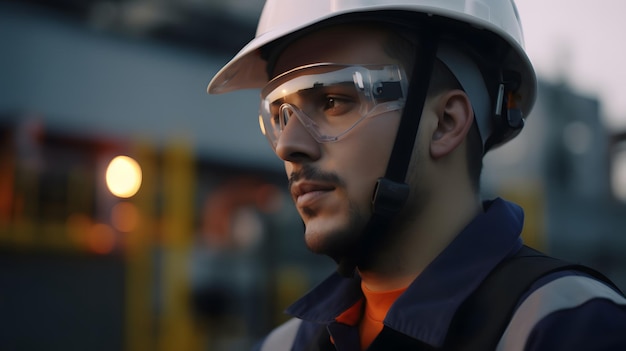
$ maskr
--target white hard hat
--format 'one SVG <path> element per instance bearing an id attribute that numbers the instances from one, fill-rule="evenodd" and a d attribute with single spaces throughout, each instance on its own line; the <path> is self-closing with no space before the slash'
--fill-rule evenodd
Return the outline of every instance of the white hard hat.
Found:
<path id="1" fill-rule="evenodd" d="M 471 29 L 475 30 L 477 37 L 486 32 L 494 34 L 510 47 L 510 51 L 503 62 L 503 66 L 517 72 L 521 78 L 518 93 L 520 98 L 519 107 L 526 116 L 534 103 L 536 92 L 536 79 L 532 65 L 524 50 L 523 34 L 517 10 L 513 0 L 306 0 L 302 1 L 292 0 L 267 0 L 258 25 L 256 37 L 250 42 L 229 62 L 218 72 L 208 85 L 207 91 L 211 94 L 219 94 L 241 89 L 260 88 L 268 82 L 266 67 L 267 63 L 261 56 L 261 48 L 297 31 L 312 27 L 321 22 L 351 14 L 368 13 L 383 11 L 396 11 L 420 13 L 450 19 L 471 25 Z"/>

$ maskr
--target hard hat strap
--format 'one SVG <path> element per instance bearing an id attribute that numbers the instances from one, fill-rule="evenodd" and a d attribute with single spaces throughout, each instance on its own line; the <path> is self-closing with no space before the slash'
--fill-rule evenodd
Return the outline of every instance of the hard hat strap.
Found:
<path id="1" fill-rule="evenodd" d="M 450 45 L 440 45 L 437 54 L 437 58 L 452 72 L 472 103 L 472 107 L 474 111 L 474 118 L 481 138 L 484 152 L 489 137 L 493 134 L 492 111 L 490 104 L 490 99 L 484 79 L 477 65 L 466 55 L 455 49 Z"/>
<path id="2" fill-rule="evenodd" d="M 429 28 L 427 35 L 421 35 L 421 46 L 415 46 L 416 54 L 421 60 L 413 65 L 405 106 L 403 110 L 393 149 L 388 162 L 385 176 L 377 181 L 372 200 L 372 214 L 363 232 L 359 242 L 359 247 L 350 255 L 339 259 L 338 272 L 344 276 L 352 276 L 357 265 L 362 266 L 367 264 L 375 250 L 380 244 L 386 235 L 392 219 L 402 210 L 410 191 L 409 186 L 405 183 L 407 171 L 409 166 L 428 90 L 436 56 L 439 40 L 438 32 L 434 29 Z"/>

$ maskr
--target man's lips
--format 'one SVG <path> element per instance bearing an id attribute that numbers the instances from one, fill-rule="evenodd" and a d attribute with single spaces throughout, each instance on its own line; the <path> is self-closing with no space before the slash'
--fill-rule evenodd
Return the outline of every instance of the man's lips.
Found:
<path id="1" fill-rule="evenodd" d="M 297 205 L 305 205 L 316 198 L 318 196 L 335 189 L 335 186 L 330 184 L 311 182 L 306 181 L 297 183 L 292 186 L 291 191 L 293 197 Z"/>

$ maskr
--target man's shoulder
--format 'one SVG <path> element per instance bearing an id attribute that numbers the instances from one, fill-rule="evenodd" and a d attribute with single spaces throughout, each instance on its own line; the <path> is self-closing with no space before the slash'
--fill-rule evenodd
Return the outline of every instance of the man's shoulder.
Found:
<path id="1" fill-rule="evenodd" d="M 622 331 L 626 326 L 626 298 L 614 288 L 592 276 L 574 271 L 567 271 L 547 276 L 535 284 L 531 292 L 523 299 L 509 323 L 496 350 L 519 350 L 534 349 L 530 345 L 535 344 L 538 349 L 567 349 L 565 348 L 550 348 L 557 345 L 576 344 L 576 342 L 591 342 L 595 344 L 602 339 L 609 339 L 621 346 L 626 346 L 626 337 Z"/>
<path id="2" fill-rule="evenodd" d="M 256 351 L 293 351 L 307 350 L 311 349 L 311 345 L 317 345 L 319 350 L 325 350 L 330 348 L 330 339 L 325 324 L 320 324 L 295 318 L 294 317 L 276 328 L 263 340 L 253 349 Z M 330 349 L 334 349 L 332 346 Z"/>
<path id="3" fill-rule="evenodd" d="M 524 350 L 524 346 L 531 336 L 549 325 L 546 321 L 562 318 L 562 311 L 574 312 L 578 316 L 581 312 L 576 308 L 589 302 L 593 302 L 590 306 L 592 311 L 598 310 L 596 301 L 602 301 L 604 313 L 626 322 L 625 310 L 626 300 L 616 286 L 602 274 L 588 267 L 560 260 L 525 246 L 498 265 L 465 303 L 459 314 L 460 328 L 461 335 L 473 335 L 468 342 L 475 347 L 469 349 Z M 490 322 L 474 326 L 463 322 L 480 315 L 482 320 Z M 572 325 L 560 327 L 558 322 L 547 329 L 561 328 L 557 331 L 578 332 Z M 540 346 L 540 350 L 551 350 Z"/>
<path id="4" fill-rule="evenodd" d="M 291 350 L 293 344 L 301 324 L 302 320 L 296 318 L 292 318 L 276 328 L 260 343 L 257 346 L 254 350 L 263 351 L 281 351 L 283 350 L 287 351 Z"/>

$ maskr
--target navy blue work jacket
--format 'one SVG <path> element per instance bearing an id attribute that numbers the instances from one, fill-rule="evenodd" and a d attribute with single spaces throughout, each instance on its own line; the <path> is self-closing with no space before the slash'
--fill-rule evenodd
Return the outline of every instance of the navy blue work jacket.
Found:
<path id="1" fill-rule="evenodd" d="M 421 350 L 435 350 L 443 346 L 453 317 L 460 306 L 502 260 L 516 253 L 522 246 L 520 235 L 523 225 L 523 211 L 518 205 L 500 199 L 484 203 L 485 211 L 477 216 L 414 281 L 392 306 L 386 315 L 383 331 L 369 348 L 379 350 L 392 350 L 382 343 L 394 340 L 394 336 L 401 336 L 405 340 L 414 340 Z M 527 301 L 522 302 L 497 348 L 502 351 L 521 350 L 626 350 L 626 300 L 605 285 L 575 272 L 560 272 L 537 281 L 527 296 L 529 307 L 522 309 Z M 360 351 L 358 328 L 336 322 L 336 317 L 363 299 L 359 277 L 345 278 L 335 273 L 287 309 L 287 313 L 302 321 L 285 336 L 274 336 L 273 344 L 262 349 L 301 351 L 318 350 Z M 332 336 L 333 343 L 319 337 L 321 333 Z M 572 297 L 562 295 L 563 290 L 573 290 Z M 517 323 L 523 326 L 510 329 Z"/>

